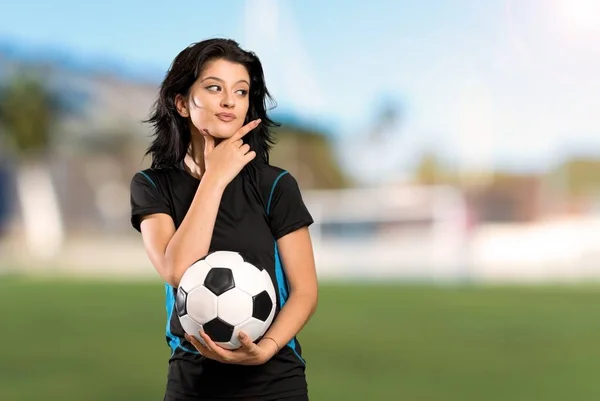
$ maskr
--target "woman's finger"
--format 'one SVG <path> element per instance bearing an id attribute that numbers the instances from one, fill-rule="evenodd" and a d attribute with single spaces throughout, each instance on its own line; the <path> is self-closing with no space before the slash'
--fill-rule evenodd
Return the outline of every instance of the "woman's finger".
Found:
<path id="1" fill-rule="evenodd" d="M 222 362 L 221 358 L 213 352 L 206 346 L 204 345 L 194 337 L 186 334 L 186 340 L 187 338 L 190 343 L 192 343 L 201 355 L 207 358 L 215 360 L 220 361 Z"/>
<path id="2" fill-rule="evenodd" d="M 250 146 L 247 144 L 243 144 L 240 148 L 241 153 L 245 155 L 246 154 L 250 151 Z"/>
<path id="3" fill-rule="evenodd" d="M 203 354 L 207 349 L 195 336 L 191 336 L 187 334 L 185 334 L 185 336 L 186 340 L 192 344 L 199 352 Z"/>
<path id="4" fill-rule="evenodd" d="M 231 138 L 232 142 L 237 140 L 240 139 L 251 131 L 258 126 L 261 121 L 260 119 L 256 119 L 241 127 Z"/>
<path id="5" fill-rule="evenodd" d="M 231 357 L 228 353 L 228 351 L 219 346 L 202 330 L 200 330 L 200 334 L 206 344 L 208 349 L 214 354 L 218 357 L 225 362 L 231 362 Z"/>
<path id="6" fill-rule="evenodd" d="M 249 336 L 244 333 L 245 332 L 240 332 L 238 336 L 238 337 L 243 348 L 247 350 L 248 351 L 252 351 L 256 345 L 250 340 Z"/>

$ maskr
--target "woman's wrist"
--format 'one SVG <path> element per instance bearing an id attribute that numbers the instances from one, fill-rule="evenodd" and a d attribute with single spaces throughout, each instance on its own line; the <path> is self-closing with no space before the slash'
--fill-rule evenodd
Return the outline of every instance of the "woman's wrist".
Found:
<path id="1" fill-rule="evenodd" d="M 227 187 L 228 183 L 222 182 L 223 180 L 219 179 L 218 175 L 215 174 L 211 174 L 209 170 L 207 170 L 203 175 L 201 183 L 205 183 L 208 187 L 212 188 L 220 192 L 224 192 L 225 188 Z"/>
<path id="2" fill-rule="evenodd" d="M 263 363 L 269 360 L 278 353 L 280 349 L 279 345 L 276 340 L 271 337 L 266 336 L 259 341 L 258 345 L 264 352 L 265 357 L 263 359 Z"/>

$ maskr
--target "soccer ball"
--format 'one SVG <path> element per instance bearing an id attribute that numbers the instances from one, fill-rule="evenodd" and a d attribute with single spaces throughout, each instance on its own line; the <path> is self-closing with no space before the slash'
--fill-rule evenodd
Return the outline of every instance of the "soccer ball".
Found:
<path id="1" fill-rule="evenodd" d="M 198 335 L 201 327 L 214 342 L 226 349 L 235 349 L 241 346 L 238 335 L 241 330 L 248 335 L 253 342 L 263 335 L 272 323 L 276 308 L 275 288 L 267 271 L 260 267 L 247 261 L 240 253 L 229 251 L 218 251 L 210 254 L 191 265 L 182 276 L 177 292 L 175 306 L 178 317 L 184 331 L 198 339 L 205 346 L 204 340 Z"/>

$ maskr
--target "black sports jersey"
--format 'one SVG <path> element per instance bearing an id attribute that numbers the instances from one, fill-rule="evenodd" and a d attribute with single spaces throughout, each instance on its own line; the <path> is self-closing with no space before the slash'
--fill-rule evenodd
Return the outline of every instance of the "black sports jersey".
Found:
<path id="1" fill-rule="evenodd" d="M 313 220 L 303 201 L 298 185 L 294 177 L 285 170 L 263 163 L 253 163 L 235 178 L 226 188 L 223 194 L 215 224 L 209 251 L 226 250 L 239 251 L 256 261 L 268 271 L 277 289 L 277 306 L 275 318 L 288 298 L 288 286 L 278 251 L 276 240 L 297 229 L 312 224 Z M 184 332 L 174 309 L 176 289 L 165 283 L 167 316 L 166 340 L 171 349 L 167 382 L 167 394 L 173 397 L 192 400 L 254 399 L 267 400 L 307 394 L 304 363 L 299 342 L 294 338 L 266 363 L 258 366 L 247 366 L 224 364 L 202 357 L 184 337 Z M 155 213 L 165 213 L 172 217 L 177 229 L 182 223 L 200 182 L 182 167 L 149 169 L 136 173 L 131 182 L 131 223 L 136 230 L 140 231 L 140 216 Z"/>

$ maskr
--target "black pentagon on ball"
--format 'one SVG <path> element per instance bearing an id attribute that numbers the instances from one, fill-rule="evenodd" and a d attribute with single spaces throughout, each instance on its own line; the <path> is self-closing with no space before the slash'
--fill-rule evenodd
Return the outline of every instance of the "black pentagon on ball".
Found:
<path id="1" fill-rule="evenodd" d="M 217 267 L 211 269 L 207 275 L 204 282 L 204 286 L 213 293 L 218 296 L 231 289 L 235 287 L 235 284 L 232 271 L 227 268 L 223 268 Z"/>
<path id="2" fill-rule="evenodd" d="M 176 296 L 176 301 L 175 303 L 177 314 L 180 318 L 181 317 L 187 314 L 186 303 L 187 305 L 187 292 L 181 288 L 180 287 L 177 291 Z"/>
<path id="3" fill-rule="evenodd" d="M 214 342 L 229 342 L 233 334 L 234 327 L 218 318 L 216 318 L 203 325 L 203 329 Z"/>
<path id="4" fill-rule="evenodd" d="M 262 321 L 266 321 L 270 314 L 273 306 L 273 304 L 269 295 L 266 291 L 264 291 L 253 297 L 253 312 L 252 316 L 257 319 Z"/>

